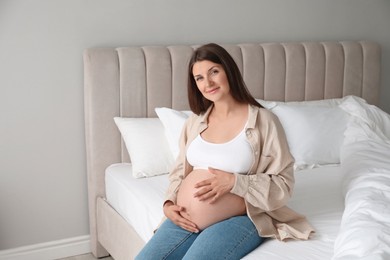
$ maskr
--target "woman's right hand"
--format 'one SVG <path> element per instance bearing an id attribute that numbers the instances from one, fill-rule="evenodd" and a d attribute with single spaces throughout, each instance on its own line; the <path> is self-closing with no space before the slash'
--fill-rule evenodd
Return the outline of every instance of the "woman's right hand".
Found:
<path id="1" fill-rule="evenodd" d="M 182 213 L 183 213 L 185 209 L 183 207 L 176 205 L 171 201 L 168 201 L 164 204 L 163 209 L 164 213 L 166 217 L 170 219 L 173 223 L 182 228 L 188 231 L 198 233 L 199 231 L 195 223 L 184 217 L 183 217 Z"/>

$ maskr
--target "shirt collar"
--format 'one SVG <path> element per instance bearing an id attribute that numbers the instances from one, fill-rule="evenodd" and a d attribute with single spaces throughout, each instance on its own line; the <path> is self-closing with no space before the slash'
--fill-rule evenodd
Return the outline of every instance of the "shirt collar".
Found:
<path id="1" fill-rule="evenodd" d="M 202 124 L 203 124 L 207 125 L 207 121 L 208 117 L 211 112 L 212 109 L 214 105 L 212 103 L 208 109 L 207 109 L 205 113 L 200 115 L 201 123 Z"/>
<path id="2" fill-rule="evenodd" d="M 255 128 L 256 124 L 257 117 L 258 111 L 258 107 L 253 105 L 247 105 L 249 106 L 249 110 L 248 119 L 247 128 Z"/>

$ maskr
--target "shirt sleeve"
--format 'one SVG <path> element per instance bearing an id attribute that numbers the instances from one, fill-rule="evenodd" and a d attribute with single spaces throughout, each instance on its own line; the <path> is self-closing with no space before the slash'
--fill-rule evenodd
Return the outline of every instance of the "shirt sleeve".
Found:
<path id="1" fill-rule="evenodd" d="M 183 128 L 179 141 L 179 147 L 180 151 L 173 167 L 169 174 L 169 185 L 166 193 L 164 202 L 171 201 L 176 204 L 177 197 L 177 193 L 179 189 L 181 183 L 184 178 L 185 171 L 186 155 L 186 149 L 185 149 L 188 137 L 188 131 L 190 123 L 190 120 L 187 120 Z"/>
<path id="2" fill-rule="evenodd" d="M 265 211 L 271 211 L 285 206 L 292 194 L 294 183 L 294 172 L 293 168 L 294 160 L 289 150 L 284 130 L 277 117 L 269 112 L 262 115 L 255 128 L 248 132 L 248 138 L 253 145 L 255 160 L 255 164 L 247 175 L 235 174 L 236 178 L 234 186 L 230 192 L 242 197 L 253 206 L 261 209 Z"/>

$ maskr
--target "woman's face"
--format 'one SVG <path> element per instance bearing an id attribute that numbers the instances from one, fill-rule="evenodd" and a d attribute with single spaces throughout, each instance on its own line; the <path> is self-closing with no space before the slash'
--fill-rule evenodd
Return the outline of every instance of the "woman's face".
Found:
<path id="1" fill-rule="evenodd" d="M 227 77 L 225 71 L 221 65 L 207 60 L 194 63 L 192 72 L 195 81 L 199 90 L 205 98 L 213 102 L 218 101 L 229 96 L 230 98 L 230 88 Z"/>

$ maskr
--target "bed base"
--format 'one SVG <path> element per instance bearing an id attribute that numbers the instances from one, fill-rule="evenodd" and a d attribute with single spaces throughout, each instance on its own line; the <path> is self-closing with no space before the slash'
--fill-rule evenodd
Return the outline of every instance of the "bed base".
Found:
<path id="1" fill-rule="evenodd" d="M 98 240 L 101 244 L 110 254 L 113 258 L 117 260 L 124 259 L 134 259 L 137 252 L 141 249 L 144 244 L 144 242 L 130 225 L 111 207 L 107 201 L 102 198 L 98 198 L 97 203 L 97 214 Z"/>

